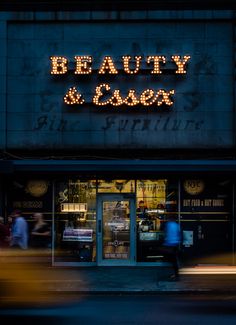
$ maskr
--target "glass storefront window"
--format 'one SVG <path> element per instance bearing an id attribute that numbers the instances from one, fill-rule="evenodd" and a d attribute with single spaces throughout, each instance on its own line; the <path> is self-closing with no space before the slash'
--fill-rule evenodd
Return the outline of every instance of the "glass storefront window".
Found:
<path id="1" fill-rule="evenodd" d="M 55 206 L 55 241 L 54 243 L 55 253 L 54 252 L 55 262 L 89 262 L 96 261 L 96 181 L 90 180 L 71 179 L 67 181 L 57 181 L 55 184 Z"/>
<path id="2" fill-rule="evenodd" d="M 130 263 L 143 262 L 147 263 L 163 261 L 163 257 L 160 251 L 164 236 L 164 226 L 169 215 L 174 214 L 180 223 L 183 237 L 181 254 L 185 262 L 190 264 L 219 263 L 229 264 L 233 263 L 232 254 L 234 245 L 233 234 L 234 221 L 233 214 L 233 184 L 231 180 L 223 177 L 169 178 L 165 177 L 152 179 L 99 179 L 65 178 L 54 181 L 41 177 L 37 179 L 23 176 L 12 179 L 7 185 L 7 210 L 4 215 L 5 221 L 13 209 L 20 209 L 29 226 L 30 235 L 35 224 L 34 213 L 42 213 L 45 221 L 52 230 L 52 239 L 47 248 L 47 255 L 52 254 L 53 263 L 60 264 L 90 262 L 107 264 L 122 263 L 126 265 Z M 33 248 L 31 237 L 29 243 L 29 248 Z"/>
<path id="3" fill-rule="evenodd" d="M 20 210 L 21 214 L 27 222 L 28 226 L 28 250 L 37 250 L 39 253 L 39 249 L 46 254 L 50 256 L 51 253 L 52 233 L 52 182 L 46 178 L 16 177 L 15 179 L 8 183 L 7 196 L 7 200 L 8 204 L 7 209 L 6 222 L 12 219 L 9 217 L 13 210 Z M 9 224 L 10 228 L 12 228 L 12 224 Z"/>
<path id="4" fill-rule="evenodd" d="M 162 244 L 164 236 L 164 225 L 169 214 L 173 214 L 177 215 L 178 205 L 178 182 L 167 179 L 159 179 L 151 180 L 137 180 L 136 191 L 136 205 L 137 203 L 136 212 L 137 236 L 137 261 L 142 262 L 156 262 L 164 257 L 159 253 L 159 249 Z"/>
<path id="5" fill-rule="evenodd" d="M 182 255 L 187 264 L 202 264 L 206 263 L 213 264 L 229 264 L 233 263 L 233 216 L 232 207 L 233 198 L 232 200 L 233 187 L 231 179 L 223 178 L 215 176 L 214 178 L 183 178 L 181 181 L 181 193 L 180 208 L 181 228 L 183 232 Z"/>
<path id="6" fill-rule="evenodd" d="M 134 193 L 135 191 L 135 182 L 134 180 L 122 179 L 124 180 L 118 179 L 112 180 L 98 180 L 97 184 L 98 186 L 98 193 Z"/>

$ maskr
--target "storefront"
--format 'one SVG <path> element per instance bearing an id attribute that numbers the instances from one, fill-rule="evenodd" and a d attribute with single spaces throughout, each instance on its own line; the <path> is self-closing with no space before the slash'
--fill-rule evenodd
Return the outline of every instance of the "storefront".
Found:
<path id="1" fill-rule="evenodd" d="M 181 226 L 183 238 L 181 257 L 185 264 L 235 264 L 235 144 L 235 71 L 233 58 L 235 33 L 234 11 L 228 10 L 184 10 L 160 10 L 154 6 L 145 9 L 145 1 L 135 10 L 114 5 L 113 9 L 87 7 L 84 3 L 81 10 L 54 10 L 49 1 L 40 12 L 41 7 L 30 10 L 23 5 L 21 10 L 13 13 L 10 8 L 0 14 L 1 31 L 0 44 L 2 49 L 0 79 L 1 118 L 0 141 L 2 163 L 1 180 L 1 212 L 6 219 L 12 209 L 21 209 L 32 230 L 34 212 L 42 212 L 52 231 L 50 250 L 53 265 L 157 265 L 163 262 L 161 251 L 164 224 L 169 215 L 174 214 Z"/>
<path id="2" fill-rule="evenodd" d="M 53 265 L 70 265 L 74 266 L 89 265 L 161 265 L 165 260 L 161 250 L 165 222 L 170 214 L 175 216 L 181 227 L 183 238 L 181 249 L 181 258 L 184 265 L 209 264 L 218 264 L 231 265 L 235 264 L 234 217 L 234 180 L 231 176 L 236 167 L 233 162 L 201 162 L 203 171 L 199 171 L 199 165 L 191 161 L 179 161 L 179 167 L 173 162 L 164 161 L 157 163 L 150 161 L 141 161 L 137 162 L 120 160 L 109 167 L 110 161 L 74 163 L 66 168 L 63 173 L 52 173 L 53 169 L 57 168 L 61 169 L 64 163 L 49 162 L 40 164 L 29 161 L 14 161 L 14 167 L 17 176 L 9 177 L 5 191 L 8 203 L 8 213 L 13 209 L 20 209 L 28 222 L 30 230 L 34 222 L 32 216 L 35 212 L 42 212 L 47 223 L 51 225 L 52 233 L 52 241 L 46 252 L 51 251 Z M 120 179 L 113 179 L 112 174 L 118 175 Z M 209 169 L 215 169 L 216 172 L 205 172 Z M 44 169 L 52 171 L 45 173 Z M 30 171 L 28 176 L 24 171 Z M 38 174 L 37 178 L 31 175 Z M 94 175 L 92 179 L 88 174 Z M 130 175 L 125 179 L 124 175 Z M 136 177 L 142 175 L 142 179 Z M 71 170 L 81 170 L 76 172 Z"/>

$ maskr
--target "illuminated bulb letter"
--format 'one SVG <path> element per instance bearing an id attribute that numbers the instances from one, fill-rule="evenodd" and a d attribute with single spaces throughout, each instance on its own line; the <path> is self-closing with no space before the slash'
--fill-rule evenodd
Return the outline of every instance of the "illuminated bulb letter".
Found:
<path id="1" fill-rule="evenodd" d="M 108 71 L 109 74 L 118 74 L 118 72 L 115 67 L 114 64 L 114 63 L 111 57 L 109 56 L 105 56 L 102 63 L 98 73 L 100 74 L 104 74 Z"/>
<path id="2" fill-rule="evenodd" d="M 107 94 L 101 91 L 103 87 L 104 89 L 105 87 L 105 91 L 108 92 L 110 90 L 110 86 L 107 84 L 100 84 L 100 85 L 96 87 L 95 92 L 95 94 L 93 98 L 93 103 L 96 105 L 100 106 L 104 106 L 110 103 L 110 99 L 106 100 L 108 101 L 100 102 L 99 100 L 102 96 L 107 95 Z"/>
<path id="3" fill-rule="evenodd" d="M 109 102 L 114 106 L 119 106 L 123 104 L 123 100 L 121 96 L 120 95 L 120 90 L 114 90 L 113 96 L 111 98 Z"/>
<path id="4" fill-rule="evenodd" d="M 156 96 L 154 90 L 150 89 L 147 89 L 143 91 L 140 96 L 140 103 L 145 106 L 149 106 L 153 104 L 156 100 Z"/>
<path id="5" fill-rule="evenodd" d="M 68 105 L 73 105 L 78 104 L 80 105 L 84 103 L 84 99 L 83 99 L 81 94 L 79 93 L 75 87 L 73 87 L 69 89 L 67 93 L 64 97 L 64 102 Z"/>
<path id="6" fill-rule="evenodd" d="M 68 61 L 65 57 L 57 56 L 53 56 L 51 57 L 50 58 L 52 66 L 51 73 L 52 74 L 66 74 L 68 70 L 67 65 Z"/>
<path id="7" fill-rule="evenodd" d="M 92 57 L 90 56 L 75 56 L 76 64 L 76 69 L 74 73 L 77 74 L 91 74 L 92 72 L 92 70 L 90 66 L 89 65 L 92 61 Z"/>
<path id="8" fill-rule="evenodd" d="M 181 57 L 182 56 L 174 55 L 171 57 L 173 61 L 174 61 L 178 68 L 175 72 L 177 74 L 184 74 L 186 73 L 185 66 L 187 62 L 188 62 L 191 57 L 186 55 L 185 55 L 182 60 Z"/>
<path id="9" fill-rule="evenodd" d="M 170 97 L 172 95 L 174 95 L 175 91 L 173 90 L 171 90 L 168 92 L 164 90 L 160 89 L 159 91 L 158 89 L 157 96 L 157 105 L 160 106 L 163 104 L 170 106 L 173 105 L 173 102 Z M 158 101 L 159 97 L 161 97 L 160 101 L 159 99 Z"/>
<path id="10" fill-rule="evenodd" d="M 139 100 L 137 98 L 135 93 L 137 92 L 134 89 L 130 89 L 126 98 L 125 98 L 123 103 L 129 106 L 134 106 L 138 104 L 139 102 Z"/>
<path id="11" fill-rule="evenodd" d="M 160 63 L 161 61 L 164 65 L 166 62 L 166 60 L 165 56 L 148 56 L 147 59 L 147 63 L 150 64 L 152 60 L 154 63 L 154 68 L 151 72 L 151 74 L 162 74 L 162 71 L 160 69 Z"/>
<path id="12" fill-rule="evenodd" d="M 140 64 L 142 57 L 140 56 L 136 56 L 134 57 L 135 59 L 136 66 L 134 70 L 130 70 L 129 66 L 129 62 L 131 58 L 131 56 L 123 56 L 122 59 L 123 59 L 123 63 L 124 71 L 128 74 L 137 74 L 140 68 Z"/>

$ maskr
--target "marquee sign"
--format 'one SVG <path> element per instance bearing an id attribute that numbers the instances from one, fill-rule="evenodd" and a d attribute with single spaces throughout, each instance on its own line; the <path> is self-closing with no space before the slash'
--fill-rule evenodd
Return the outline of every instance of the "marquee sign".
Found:
<path id="1" fill-rule="evenodd" d="M 132 60 L 130 55 L 122 56 L 122 69 L 118 69 L 112 57 L 110 56 L 105 56 L 102 61 L 100 66 L 97 70 L 93 68 L 93 56 L 75 56 L 73 73 L 76 75 L 90 75 L 95 72 L 99 75 L 118 75 L 122 73 L 128 75 L 138 75 L 142 70 L 141 65 L 151 66 L 148 71 L 152 75 L 160 75 L 163 73 L 165 64 L 171 62 L 174 66 L 174 74 L 179 75 L 186 74 L 186 66 L 190 59 L 189 55 L 180 56 L 178 55 L 173 55 L 168 59 L 162 55 L 147 56 L 144 58 L 141 56 L 134 56 Z M 114 89 L 107 83 L 100 83 L 95 89 L 91 100 L 95 106 L 119 106 L 123 105 L 130 106 L 135 106 L 139 105 L 144 106 L 161 106 L 163 105 L 169 107 L 173 105 L 173 95 L 176 93 L 174 89 L 167 90 L 165 89 L 146 89 L 139 93 L 134 89 L 129 89 L 124 97 L 118 89 Z M 66 75 L 69 71 L 69 61 L 66 57 L 60 56 L 51 56 L 51 75 Z M 69 88 L 64 97 L 64 103 L 68 105 L 82 105 L 87 101 L 75 86 Z"/>

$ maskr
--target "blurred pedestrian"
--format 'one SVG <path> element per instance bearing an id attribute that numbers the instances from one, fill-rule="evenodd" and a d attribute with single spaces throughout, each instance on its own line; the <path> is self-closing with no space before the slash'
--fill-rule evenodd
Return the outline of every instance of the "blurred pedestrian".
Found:
<path id="1" fill-rule="evenodd" d="M 10 237 L 12 233 L 13 219 L 11 215 L 9 215 L 7 219 L 7 221 L 6 225 L 10 233 Z"/>
<path id="2" fill-rule="evenodd" d="M 179 224 L 176 221 L 175 215 L 169 214 L 168 219 L 165 224 L 164 233 L 163 253 L 167 260 L 171 263 L 173 267 L 174 273 L 175 274 L 171 275 L 171 279 L 176 281 L 179 280 L 179 246 L 181 239 L 181 233 Z"/>
<path id="3" fill-rule="evenodd" d="M 1 248 L 5 248 L 9 247 L 10 241 L 10 231 L 8 227 L 4 223 L 4 219 L 1 215 L 0 218 L 0 250 Z"/>
<path id="4" fill-rule="evenodd" d="M 47 222 L 45 221 L 42 213 L 34 213 L 33 217 L 35 222 L 35 223 L 31 232 L 30 237 L 30 246 L 33 248 L 50 248 L 51 240 L 51 228 Z"/>
<path id="5" fill-rule="evenodd" d="M 19 210 L 14 210 L 11 215 L 13 220 L 12 231 L 11 241 L 10 246 L 13 248 L 27 249 L 28 247 L 28 226 L 27 222 L 23 216 L 21 215 L 21 211 Z"/>

